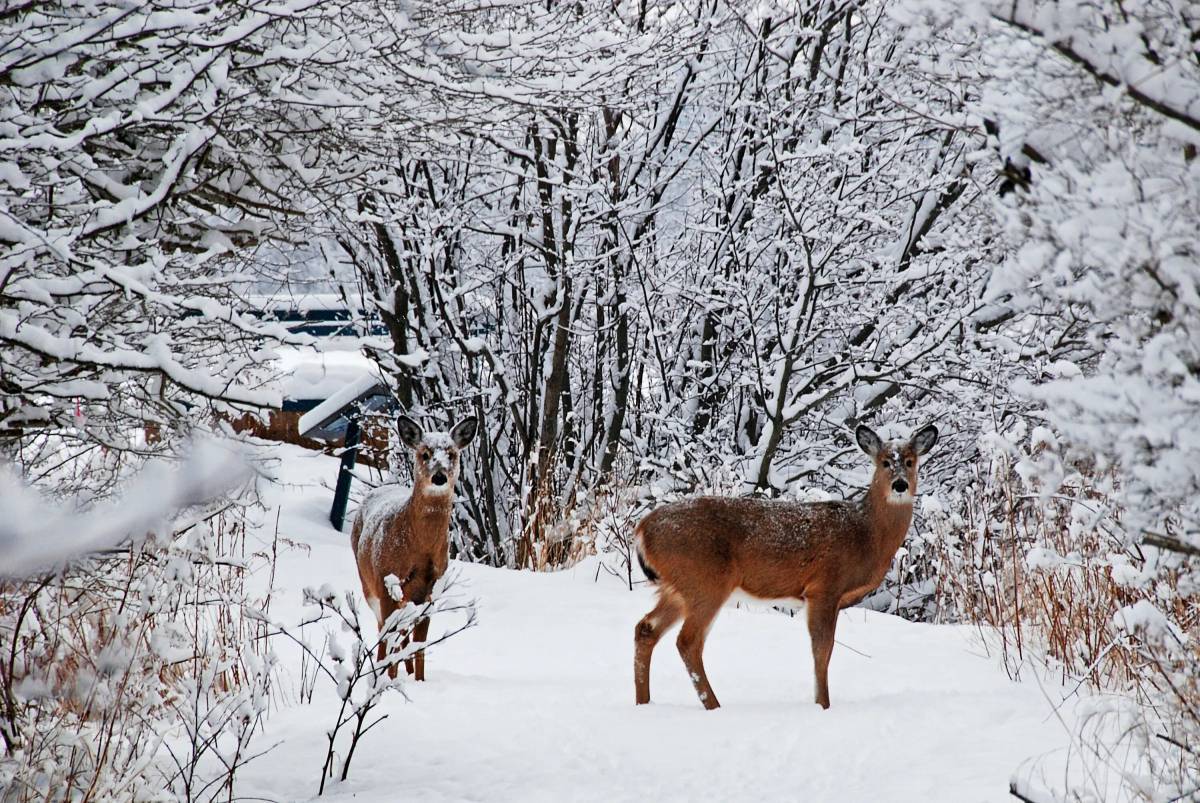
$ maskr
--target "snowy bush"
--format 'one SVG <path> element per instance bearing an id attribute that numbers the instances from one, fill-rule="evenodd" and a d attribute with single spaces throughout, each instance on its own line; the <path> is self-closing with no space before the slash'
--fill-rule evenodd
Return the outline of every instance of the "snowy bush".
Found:
<path id="1" fill-rule="evenodd" d="M 63 569 L 22 580 L 8 579 L 0 582 L 0 718 L 5 753 L 0 757 L 0 786 L 6 787 L 6 800 L 70 799 L 77 800 L 168 798 L 193 801 L 225 799 L 232 793 L 236 771 L 256 754 L 249 743 L 266 711 L 274 661 L 265 648 L 266 623 L 257 612 L 262 602 L 249 597 L 245 579 L 265 559 L 250 553 L 245 528 L 234 511 L 220 509 L 144 541 L 74 561 Z"/>
<path id="2" fill-rule="evenodd" d="M 993 205 L 991 236 L 1007 255 L 990 278 L 984 299 L 1012 310 L 1013 324 L 993 347 L 1034 369 L 1013 385 L 1017 401 L 1053 425 L 1056 436 L 1025 433 L 1001 450 L 1011 454 L 976 514 L 969 554 L 984 563 L 968 611 L 995 624 L 1021 653 L 1023 624 L 1032 628 L 1071 679 L 1130 696 L 1093 734 L 1096 772 L 1114 778 L 1115 796 L 1180 799 L 1195 796 L 1200 766 L 1194 747 L 1198 733 L 1196 648 L 1200 475 L 1195 427 L 1200 369 L 1200 256 L 1196 227 L 1200 194 L 1200 65 L 1194 52 L 1200 15 L 1193 4 L 1154 0 L 1081 4 L 1040 0 L 979 3 L 964 15 L 958 3 L 908 2 L 899 13 L 925 41 L 972 42 L 957 78 L 972 87 L 964 110 L 989 136 L 975 160 L 999 165 L 1010 190 Z"/>
<path id="3" fill-rule="evenodd" d="M 1027 678 L 1049 668 L 1070 690 L 1089 689 L 1097 696 L 1082 703 L 1079 731 L 1071 734 L 1070 760 L 1084 769 L 1080 778 L 1062 773 L 1059 756 L 1042 757 L 1014 774 L 1014 790 L 1035 803 L 1082 799 L 1158 799 L 1163 791 L 1186 797 L 1200 779 L 1200 765 L 1190 747 L 1200 733 L 1200 686 L 1195 669 L 1200 663 L 1200 621 L 1195 600 L 1200 581 L 1197 567 L 1177 554 L 1137 543 L 1125 531 L 1118 472 L 1098 469 L 1094 461 L 1074 458 L 1047 428 L 1019 423 L 980 439 L 987 460 L 977 468 L 976 495 L 955 511 L 930 503 L 924 511 L 940 584 L 941 607 L 952 615 L 987 627 L 983 643 L 995 648 L 1011 676 Z"/>
<path id="4" fill-rule="evenodd" d="M 404 673 L 396 671 L 400 663 L 408 663 L 418 651 L 434 646 L 476 624 L 475 603 L 452 592 L 456 581 L 453 575 L 444 575 L 435 585 L 428 601 L 420 605 L 409 603 L 397 609 L 374 637 L 369 636 L 360 615 L 357 589 L 339 593 L 327 585 L 317 589 L 305 588 L 303 594 L 307 609 L 298 628 L 279 624 L 277 633 L 294 641 L 313 664 L 315 675 L 324 677 L 334 685 L 338 706 L 332 724 L 326 731 L 327 745 L 317 795 L 324 794 L 327 780 L 336 777 L 340 782 L 347 779 L 356 747 L 365 735 L 389 716 L 375 711 L 387 693 L 393 690 L 403 694 Z M 410 641 L 408 635 L 419 621 L 434 614 L 466 617 L 451 628 L 426 642 Z M 319 647 L 311 640 L 311 624 L 327 623 Z M 388 590 L 399 598 L 398 580 Z M 302 690 L 302 695 L 312 699 L 312 693 Z"/>
<path id="5" fill-rule="evenodd" d="M 1197 375 L 1200 370 L 1200 259 L 1194 223 L 1200 215 L 1200 164 L 1195 157 L 1200 138 L 1200 66 L 1193 55 L 1197 13 L 1151 0 L 1132 4 L 1106 3 L 1071 8 L 1055 3 L 1023 2 L 997 11 L 1001 42 L 983 50 L 984 60 L 1005 58 L 1007 74 L 984 82 L 976 109 L 995 120 L 1001 135 L 993 144 L 1006 159 L 1023 159 L 1031 170 L 1027 189 L 1009 196 L 999 210 L 1000 235 L 1011 244 L 1012 255 L 993 279 L 989 294 L 1030 310 L 1043 322 L 1042 340 L 1074 342 L 1074 365 L 1047 365 L 1042 378 L 1022 391 L 1044 404 L 1056 427 L 1075 444 L 1118 467 L 1131 532 L 1153 531 L 1189 544 L 1200 520 L 1200 447 L 1189 432 L 1198 412 Z M 1037 155 L 1037 161 L 1021 155 L 1022 148 Z"/>

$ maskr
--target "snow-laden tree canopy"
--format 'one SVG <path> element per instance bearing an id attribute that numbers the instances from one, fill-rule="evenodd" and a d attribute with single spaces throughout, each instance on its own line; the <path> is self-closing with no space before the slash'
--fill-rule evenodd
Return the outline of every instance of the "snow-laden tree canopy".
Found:
<path id="1" fill-rule="evenodd" d="M 21 438 L 25 465 L 39 464 L 37 448 L 145 452 L 171 445 L 174 432 L 206 421 L 202 406 L 259 408 L 279 400 L 253 369 L 276 339 L 297 339 L 258 320 L 237 295 L 253 275 L 255 250 L 268 237 L 293 239 L 327 177 L 320 155 L 353 124 L 368 125 L 380 103 L 374 89 L 357 80 L 377 43 L 354 35 L 355 20 L 331 4 L 255 2 L 238 4 L 156 0 L 149 2 L 20 3 L 5 10 L 0 58 L 0 305 L 0 429 Z M 139 437 L 148 423 L 158 439 Z"/>

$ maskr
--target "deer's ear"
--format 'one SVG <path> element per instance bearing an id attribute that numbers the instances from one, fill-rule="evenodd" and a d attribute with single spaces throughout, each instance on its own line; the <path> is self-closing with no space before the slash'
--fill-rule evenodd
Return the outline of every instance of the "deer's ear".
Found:
<path id="1" fill-rule="evenodd" d="M 397 417 L 397 431 L 402 442 L 410 448 L 414 449 L 421 443 L 424 433 L 420 425 L 404 414 Z"/>
<path id="2" fill-rule="evenodd" d="M 474 415 L 463 419 L 454 425 L 450 432 L 451 438 L 456 447 L 460 449 L 464 447 L 475 437 L 478 427 L 478 423 Z"/>
<path id="3" fill-rule="evenodd" d="M 870 428 L 865 425 L 859 425 L 855 431 L 855 436 L 858 444 L 863 451 L 874 459 L 882 447 L 882 442 L 878 435 Z"/>
<path id="4" fill-rule="evenodd" d="M 918 455 L 922 455 L 931 450 L 938 440 L 939 433 L 936 427 L 932 425 L 928 425 L 916 433 L 913 437 L 912 444 Z"/>

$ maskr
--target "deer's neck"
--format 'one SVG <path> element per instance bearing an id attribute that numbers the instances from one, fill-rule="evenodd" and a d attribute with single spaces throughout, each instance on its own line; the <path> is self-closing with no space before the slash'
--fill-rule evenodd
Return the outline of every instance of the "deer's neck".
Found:
<path id="1" fill-rule="evenodd" d="M 875 476 L 862 505 L 872 541 L 881 560 L 890 561 L 903 542 L 911 523 L 913 512 L 912 496 L 905 502 L 895 501 L 888 483 L 884 477 Z"/>
<path id="2" fill-rule="evenodd" d="M 410 515 L 418 519 L 430 520 L 436 522 L 443 520 L 449 520 L 452 509 L 453 494 L 452 490 L 442 491 L 434 491 L 429 483 L 418 483 L 413 489 L 409 504 Z"/>

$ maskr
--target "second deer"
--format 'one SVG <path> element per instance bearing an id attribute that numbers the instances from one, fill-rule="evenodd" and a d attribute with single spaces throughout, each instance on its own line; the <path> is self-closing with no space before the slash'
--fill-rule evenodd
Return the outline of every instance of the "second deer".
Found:
<path id="1" fill-rule="evenodd" d="M 658 584 L 658 604 L 636 625 L 634 666 L 636 703 L 650 702 L 649 676 L 652 651 L 665 632 L 683 618 L 677 646 L 702 704 L 709 710 L 720 706 L 706 675 L 701 654 L 709 627 L 731 594 L 738 590 L 762 600 L 805 600 L 815 671 L 815 702 L 829 708 L 828 671 L 839 610 L 859 602 L 881 583 L 911 524 L 919 459 L 937 443 L 938 430 L 930 424 L 907 441 L 883 442 L 871 428 L 859 425 L 855 433 L 858 444 L 875 463 L 874 476 L 862 502 L 833 501 L 809 503 L 751 498 L 699 497 L 672 503 L 653 511 L 640 522 L 635 533 L 639 561 L 649 580 Z"/>
<path id="2" fill-rule="evenodd" d="M 400 440 L 415 453 L 412 493 L 397 485 L 383 485 L 371 492 L 360 506 L 354 521 L 351 539 L 364 595 L 375 616 L 381 633 L 390 615 L 406 602 L 421 604 L 427 602 L 434 585 L 446 570 L 448 563 L 448 536 L 455 484 L 459 470 L 459 453 L 475 436 L 478 422 L 472 417 L 464 418 L 448 432 L 424 432 L 416 422 L 403 415 L 396 420 Z M 424 680 L 424 649 L 405 662 L 407 672 L 417 680 Z M 425 642 L 430 620 L 426 617 L 414 624 L 412 636 L 416 642 Z M 392 574 L 399 580 L 402 599 L 396 600 L 390 593 L 385 579 Z M 382 639 L 379 648 L 379 661 L 386 658 L 386 645 Z M 396 677 L 395 665 L 389 667 L 389 676 Z"/>

